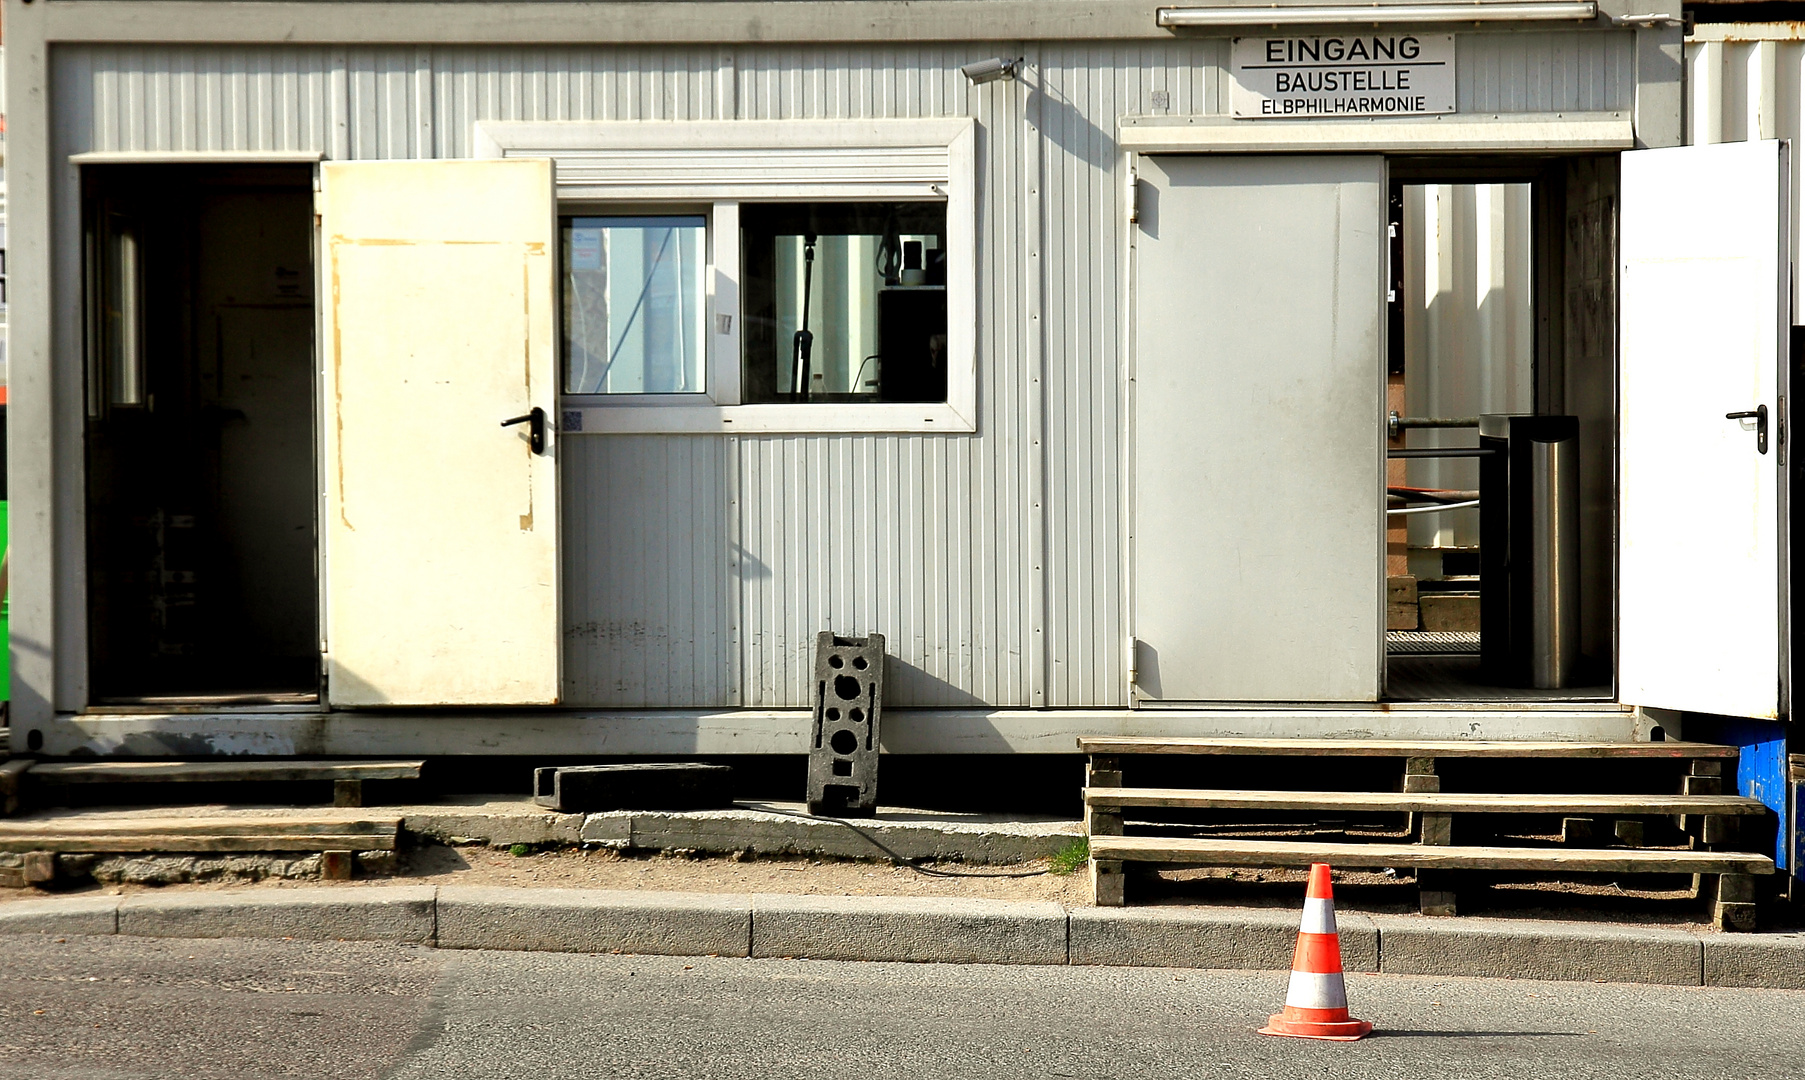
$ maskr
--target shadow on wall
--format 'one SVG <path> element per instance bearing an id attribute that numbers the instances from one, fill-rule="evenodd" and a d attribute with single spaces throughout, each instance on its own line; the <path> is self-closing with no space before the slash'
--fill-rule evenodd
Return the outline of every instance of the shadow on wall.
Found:
<path id="1" fill-rule="evenodd" d="M 940 708 L 982 706 L 988 704 L 962 688 L 954 685 L 895 655 L 888 655 L 886 659 L 884 695 L 886 707 L 917 707 Z"/>
<path id="2" fill-rule="evenodd" d="M 1134 683 L 1145 697 L 1156 699 L 1163 697 L 1158 650 L 1146 642 L 1137 640 L 1134 645 L 1135 653 L 1135 664 Z"/>

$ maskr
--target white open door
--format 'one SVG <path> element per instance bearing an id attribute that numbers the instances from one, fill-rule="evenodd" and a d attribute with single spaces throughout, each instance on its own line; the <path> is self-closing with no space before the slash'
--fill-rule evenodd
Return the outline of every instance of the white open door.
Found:
<path id="1" fill-rule="evenodd" d="M 1638 151 L 1622 154 L 1620 321 L 1620 696 L 1624 703 L 1735 716 L 1778 718 L 1782 704 L 1782 605 L 1785 585 L 1780 558 L 1784 491 L 1781 382 L 1790 324 L 1786 145 L 1770 141 Z"/>
<path id="2" fill-rule="evenodd" d="M 1133 474 L 1132 542 L 1136 696 L 1139 701 L 1372 701 L 1378 698 L 1383 657 L 1384 454 L 1383 450 L 1386 163 L 1373 156 L 1159 155 L 1141 159 L 1140 223 L 1135 236 L 1135 371 L 1131 386 Z"/>
<path id="3" fill-rule="evenodd" d="M 324 165 L 321 225 L 328 302 L 324 338 L 327 692 L 334 706 L 555 704 L 560 692 L 557 486 L 549 427 L 555 407 L 554 202 L 551 164 L 545 160 L 335 163 Z M 542 420 L 502 426 L 537 409 Z"/>

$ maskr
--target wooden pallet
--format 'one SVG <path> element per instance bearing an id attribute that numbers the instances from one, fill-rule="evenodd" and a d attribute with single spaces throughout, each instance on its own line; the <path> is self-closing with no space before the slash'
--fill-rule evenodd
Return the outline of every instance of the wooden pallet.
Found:
<path id="1" fill-rule="evenodd" d="M 328 781 L 334 784 L 333 806 L 362 807 L 364 781 L 420 778 L 424 760 L 212 760 L 197 761 L 159 760 L 112 760 L 23 763 L 23 768 L 29 770 L 26 782 L 32 788 L 121 783 L 283 783 Z M 0 796 L 6 795 L 6 784 L 0 780 Z M 7 813 L 16 812 L 16 802 Z"/>
<path id="2" fill-rule="evenodd" d="M 1611 849 L 1591 850 L 1479 846 L 1438 846 L 1419 844 L 1316 842 L 1146 837 L 1102 836 L 1091 839 L 1091 855 L 1096 859 L 1225 867 L 1298 867 L 1320 862 L 1342 867 L 1592 873 L 1767 874 L 1776 872 L 1771 859 L 1748 853 L 1657 849 Z"/>
<path id="3" fill-rule="evenodd" d="M 1115 737 L 1082 737 L 1077 740 L 1080 751 L 1090 755 L 1185 754 L 1246 756 L 1345 756 L 1415 758 L 1534 758 L 1735 759 L 1738 755 L 1737 747 L 1703 743 L 1671 742 L 1612 743 L 1608 742 L 1318 739 L 1214 738 L 1119 736 Z"/>
<path id="4" fill-rule="evenodd" d="M 158 818 L 42 820 L 0 822 L 0 851 L 125 854 L 155 852 L 306 852 L 332 850 L 395 851 L 401 822 L 400 816 L 347 821 L 285 816 L 277 818 L 207 817 Z"/>
<path id="5" fill-rule="evenodd" d="M 1652 795 L 1339 792 L 1098 787 L 1084 789 L 1085 804 L 1099 808 L 1143 808 L 1320 810 L 1328 813 L 1361 812 L 1582 814 L 1612 816 L 1685 814 L 1700 815 L 1759 815 L 1768 812 L 1766 805 L 1750 797 L 1716 795 Z"/>
<path id="6" fill-rule="evenodd" d="M 1094 904 L 1119 905 L 1126 903 L 1124 865 L 1131 862 L 1223 866 L 1300 866 L 1318 862 L 1351 867 L 1390 867 L 1415 869 L 1424 914 L 1453 914 L 1456 900 L 1447 873 L 1462 871 L 1681 873 L 1714 877 L 1716 920 L 1728 929 L 1754 928 L 1754 876 L 1774 873 L 1773 860 L 1763 855 L 1723 850 L 1735 834 L 1735 820 L 1769 812 L 1759 801 L 1723 792 L 1725 764 L 1739 755 L 1736 747 L 1701 743 L 1500 742 L 1496 741 L 1086 737 L 1078 745 L 1090 755 L 1085 796 Z M 1122 757 L 1142 754 L 1242 756 L 1402 758 L 1401 792 L 1235 790 L 1127 787 L 1123 781 Z M 1416 844 L 1127 836 L 1123 811 L 1137 808 L 1209 811 L 1246 809 L 1318 812 L 1335 820 L 1350 812 L 1410 814 Z M 1687 766 L 1677 794 L 1443 793 L 1436 763 L 1443 758 L 1510 760 L 1671 760 Z M 1575 814 L 1561 822 L 1564 840 L 1588 839 L 1596 817 L 1618 819 L 1612 831 L 1627 847 L 1605 848 L 1455 845 L 1452 838 L 1456 814 Z M 1693 836 L 1691 849 L 1642 848 L 1642 818 L 1670 815 Z"/>

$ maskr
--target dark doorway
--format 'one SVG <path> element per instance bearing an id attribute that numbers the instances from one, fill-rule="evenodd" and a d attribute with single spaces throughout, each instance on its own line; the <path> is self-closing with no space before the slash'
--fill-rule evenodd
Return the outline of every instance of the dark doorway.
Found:
<path id="1" fill-rule="evenodd" d="M 86 283 L 89 632 L 92 698 L 96 703 L 210 702 L 215 704 L 317 701 L 320 673 L 317 573 L 312 166 L 90 166 L 83 171 Z"/>

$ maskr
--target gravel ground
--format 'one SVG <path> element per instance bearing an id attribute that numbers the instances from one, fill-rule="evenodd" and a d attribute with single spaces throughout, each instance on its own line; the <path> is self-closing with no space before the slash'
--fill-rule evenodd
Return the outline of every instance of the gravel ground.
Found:
<path id="1" fill-rule="evenodd" d="M 404 851 L 399 874 L 359 880 L 368 884 L 416 885 L 420 884 L 743 893 L 756 892 L 816 895 L 947 896 L 1011 900 L 1049 900 L 1072 904 L 1088 903 L 1087 873 L 1049 874 L 1044 860 L 1006 868 L 932 864 L 916 870 L 884 863 L 780 857 L 744 859 L 621 854 L 607 849 L 559 848 L 518 856 L 498 847 L 428 845 Z M 161 885 L 90 886 L 63 891 L 129 895 L 154 890 L 276 889 L 319 886 L 318 879 L 283 880 L 271 878 L 256 882 L 241 880 Z M 44 897 L 44 891 L 29 889 L 0 889 L 0 902 Z"/>

